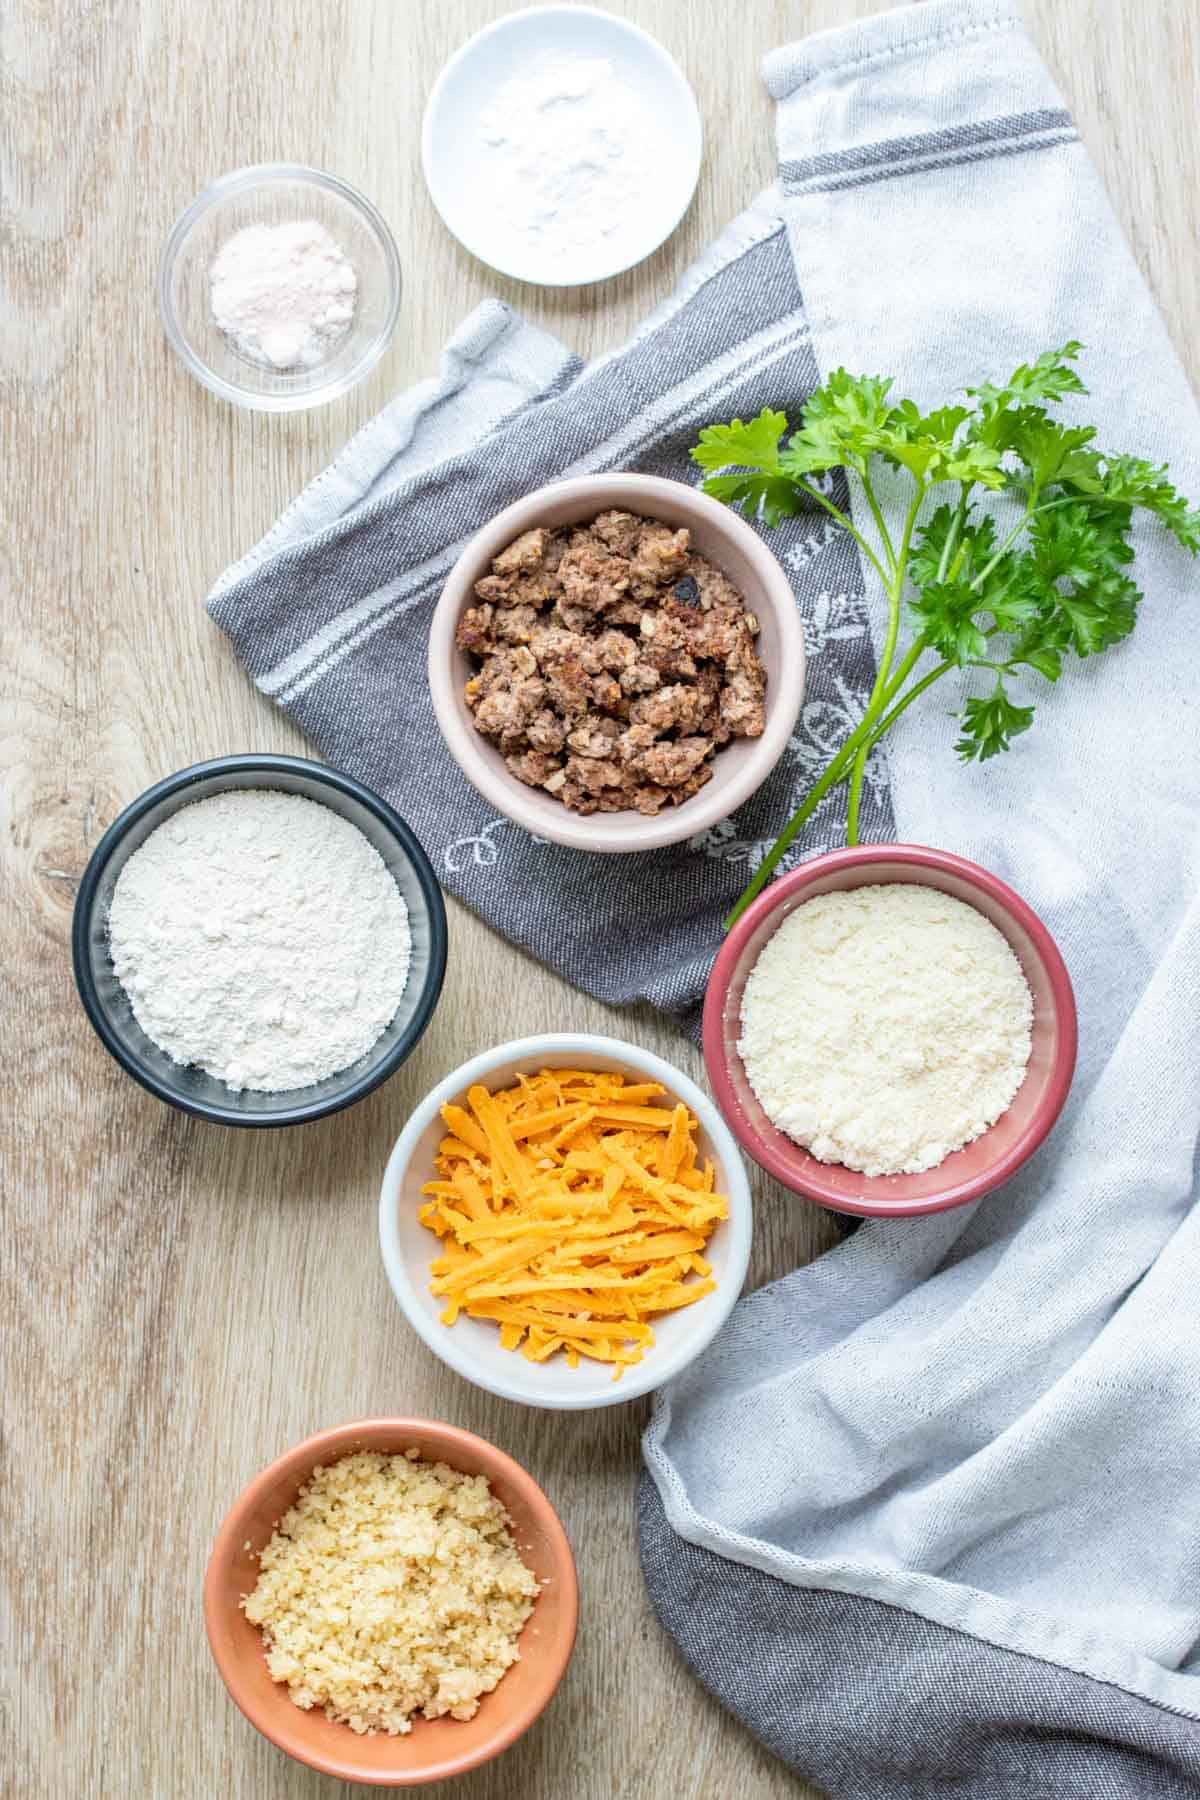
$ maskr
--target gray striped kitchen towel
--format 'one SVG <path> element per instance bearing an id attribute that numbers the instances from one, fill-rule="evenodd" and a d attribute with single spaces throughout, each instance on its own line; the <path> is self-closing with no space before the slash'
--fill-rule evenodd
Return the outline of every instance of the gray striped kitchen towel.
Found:
<path id="1" fill-rule="evenodd" d="M 824 513 L 790 523 L 769 538 L 792 578 L 806 625 L 810 675 L 800 724 L 773 776 L 733 818 L 675 848 L 627 857 L 586 854 L 536 840 L 490 808 L 446 753 L 430 704 L 425 665 L 429 617 L 448 570 L 467 539 L 502 507 L 541 484 L 580 472 L 634 469 L 693 483 L 700 478 L 687 453 L 703 425 L 772 404 L 797 409 L 818 381 L 809 332 L 776 196 L 750 209 L 688 275 L 676 295 L 623 350 L 589 366 L 496 301 L 482 305 L 446 347 L 439 376 L 394 401 L 300 497 L 257 548 L 223 576 L 208 604 L 260 688 L 291 713 L 323 756 L 383 794 L 417 830 L 444 886 L 505 935 L 579 986 L 609 1003 L 647 999 L 694 1024 L 724 914 L 833 747 L 857 718 L 874 669 L 862 578 L 852 544 Z M 882 759 L 875 760 L 864 802 L 865 830 L 877 836 L 890 832 Z M 838 799 L 815 821 L 805 855 L 839 842 L 845 803 Z"/>
<path id="2" fill-rule="evenodd" d="M 1072 1100 L 1049 1144 L 999 1196 L 943 1217 L 869 1226 L 817 1263 L 743 1300 L 713 1347 L 658 1398 L 644 1445 L 642 1560 L 653 1605 L 697 1677 L 787 1762 L 840 1800 L 898 1800 L 946 1793 L 974 1800 L 1098 1800 L 1200 1795 L 1200 1211 L 1192 1206 L 1200 1131 L 1200 782 L 1195 746 L 1198 657 L 1193 572 L 1182 553 L 1147 526 L 1137 568 L 1148 597 L 1135 638 L 1039 701 L 1037 728 L 984 768 L 956 763 L 949 708 L 912 709 L 873 770 L 864 831 L 941 845 L 996 868 L 1043 914 L 1070 964 L 1081 1013 L 1081 1056 Z M 425 624 L 450 561 L 473 529 L 518 493 L 567 473 L 625 466 L 692 481 L 686 450 L 703 424 L 772 405 L 791 411 L 837 365 L 896 376 L 897 390 L 931 406 L 1072 336 L 1084 339 L 1091 398 L 1067 409 L 1111 441 L 1170 465 L 1184 492 L 1200 492 L 1200 424 L 1183 376 L 1068 115 L 1007 0 L 929 0 L 777 52 L 766 73 L 779 107 L 780 182 L 733 226 L 626 349 L 589 367 L 499 306 L 481 308 L 449 347 L 439 377 L 390 406 L 221 583 L 209 604 L 258 684 L 293 715 L 324 754 L 387 794 L 423 835 L 446 885 L 517 942 L 605 1000 L 645 997 L 693 1018 L 725 906 L 863 702 L 880 608 L 847 541 L 818 517 L 792 522 L 768 538 L 791 575 L 808 634 L 811 678 L 800 726 L 776 774 L 727 826 L 653 858 L 599 859 L 534 843 L 489 810 L 451 766 L 429 712 L 424 675 Z M 798 847 L 807 856 L 838 838 L 842 822 L 831 806 Z"/>

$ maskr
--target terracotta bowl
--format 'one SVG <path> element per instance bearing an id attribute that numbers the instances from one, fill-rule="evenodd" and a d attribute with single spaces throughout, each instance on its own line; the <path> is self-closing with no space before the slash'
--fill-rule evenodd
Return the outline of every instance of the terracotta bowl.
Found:
<path id="1" fill-rule="evenodd" d="M 431 1784 L 462 1773 L 500 1754 L 534 1722 L 558 1687 L 574 1645 L 578 1599 L 574 1562 L 565 1532 L 547 1497 L 529 1475 L 499 1449 L 467 1431 L 429 1420 L 395 1418 L 359 1421 L 323 1431 L 294 1447 L 257 1476 L 241 1493 L 218 1532 L 204 1586 L 205 1621 L 213 1657 L 234 1702 L 261 1733 L 296 1760 L 343 1781 L 396 1788 Z M 520 1638 L 520 1657 L 469 1721 L 415 1718 L 410 1734 L 361 1736 L 317 1710 L 303 1712 L 268 1674 L 261 1633 L 244 1616 L 238 1601 L 254 1587 L 258 1570 L 251 1553 L 261 1550 L 316 1465 L 362 1449 L 396 1452 L 414 1448 L 459 1470 L 483 1474 L 513 1518 L 518 1549 L 528 1565 L 545 1583 Z"/>
<path id="2" fill-rule="evenodd" d="M 795 726 L 803 696 L 805 663 L 802 625 L 794 594 L 778 560 L 738 514 L 683 483 L 632 473 L 579 477 L 539 489 L 501 512 L 471 540 L 452 569 L 432 619 L 429 646 L 429 679 L 434 712 L 451 754 L 472 784 L 499 811 L 540 838 L 582 849 L 603 852 L 635 852 L 680 841 L 719 822 L 747 800 L 773 770 Z M 690 531 L 693 547 L 728 575 L 760 622 L 759 653 L 767 672 L 766 727 L 761 738 L 736 740 L 714 754 L 712 780 L 688 801 L 651 819 L 629 812 L 584 816 L 570 811 L 556 799 L 515 779 L 497 748 L 475 730 L 463 693 L 474 666 L 453 642 L 457 622 L 473 600 L 474 583 L 489 571 L 492 557 L 529 527 L 587 521 L 608 508 L 624 508 Z"/>
<path id="3" fill-rule="evenodd" d="M 1077 1043 L 1076 1011 L 1070 980 L 1063 959 L 1044 925 L 1014 890 L 980 866 L 949 853 L 920 846 L 894 844 L 847 848 L 814 858 L 767 888 L 730 931 L 711 972 L 706 994 L 703 1026 L 704 1052 L 710 1078 L 726 1119 L 746 1151 L 785 1186 L 835 1211 L 869 1217 L 902 1217 L 938 1212 L 979 1198 L 1010 1178 L 1044 1141 L 1062 1109 L 1073 1075 Z M 1019 960 L 1033 995 L 1032 1051 L 1025 1079 L 1008 1111 L 977 1139 L 923 1174 L 874 1177 L 816 1159 L 771 1123 L 751 1087 L 738 1051 L 742 997 L 748 976 L 768 940 L 795 907 L 820 894 L 889 881 L 933 886 L 975 907 L 999 929 Z"/>

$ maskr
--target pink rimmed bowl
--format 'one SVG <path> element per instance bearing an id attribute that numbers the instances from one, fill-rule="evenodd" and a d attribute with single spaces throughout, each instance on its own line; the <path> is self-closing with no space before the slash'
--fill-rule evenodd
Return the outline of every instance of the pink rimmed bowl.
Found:
<path id="1" fill-rule="evenodd" d="M 814 858 L 768 887 L 730 931 L 711 971 L 704 1007 L 703 1040 L 706 1065 L 721 1111 L 744 1149 L 786 1187 L 835 1211 L 867 1217 L 904 1217 L 938 1212 L 973 1201 L 1007 1181 L 1040 1146 L 1058 1118 L 1072 1081 L 1077 1047 L 1076 1008 L 1067 968 L 1050 934 L 1032 909 L 999 878 L 966 859 L 922 845 L 885 844 L 842 849 Z M 892 882 L 932 886 L 976 908 L 1002 933 L 1020 963 L 1033 995 L 1032 1050 L 1025 1078 L 1008 1111 L 977 1139 L 922 1174 L 870 1177 L 841 1165 L 822 1163 L 772 1124 L 752 1089 L 738 1050 L 742 1000 L 747 979 L 766 943 L 794 908 L 823 893 Z"/>

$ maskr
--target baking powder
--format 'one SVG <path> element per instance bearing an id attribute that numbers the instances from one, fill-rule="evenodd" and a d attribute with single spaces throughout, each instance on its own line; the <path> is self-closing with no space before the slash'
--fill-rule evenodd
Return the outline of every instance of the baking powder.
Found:
<path id="1" fill-rule="evenodd" d="M 742 1002 L 739 1050 L 751 1085 L 772 1122 L 822 1161 L 839 1163 L 872 1176 L 924 1171 L 978 1136 L 1009 1107 L 1024 1077 L 1031 1047 L 1032 997 L 1018 960 L 998 929 L 973 907 L 926 885 L 895 883 L 822 894 L 797 906 L 767 942 L 747 980 Z"/>
<path id="2" fill-rule="evenodd" d="M 249 226 L 229 237 L 215 256 L 210 269 L 211 310 L 217 326 L 229 336 L 241 354 L 254 362 L 280 370 L 312 368 L 324 360 L 349 328 L 354 315 L 358 283 L 355 267 L 329 233 L 314 220 Z"/>
<path id="3" fill-rule="evenodd" d="M 108 922 L 112 964 L 143 1031 L 177 1063 L 197 1066 L 233 1087 L 273 1092 L 306 1086 L 349 1066 L 370 1048 L 394 1016 L 407 982 L 411 945 L 407 907 L 383 860 L 356 825 L 309 799 L 264 789 L 227 792 L 186 806 L 154 831 L 127 861 L 115 885 Z"/>
<path id="4" fill-rule="evenodd" d="M 606 58 L 547 52 L 533 59 L 526 70 L 503 83 L 480 116 L 481 162 L 499 212 L 513 234 L 527 246 L 557 252 L 587 249 L 613 237 L 634 221 L 652 178 L 652 163 L 645 150 L 647 120 L 639 115 L 634 96 Z"/>

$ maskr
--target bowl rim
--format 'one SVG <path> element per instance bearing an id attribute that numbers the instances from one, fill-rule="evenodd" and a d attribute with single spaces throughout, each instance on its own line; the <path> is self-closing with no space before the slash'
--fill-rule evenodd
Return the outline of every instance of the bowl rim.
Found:
<path id="1" fill-rule="evenodd" d="M 709 1076 L 731 1129 L 746 1152 L 785 1187 L 831 1210 L 860 1217 L 883 1219 L 925 1216 L 967 1204 L 1000 1186 L 1040 1147 L 1059 1117 L 1073 1079 L 1078 1043 L 1077 1009 L 1068 970 L 1051 933 L 1031 907 L 1005 881 L 977 863 L 947 851 L 917 844 L 884 843 L 843 847 L 812 858 L 768 886 L 730 930 L 710 972 L 703 1009 L 703 1051 Z M 799 1176 L 793 1165 L 748 1122 L 734 1092 L 725 1053 L 723 1024 L 728 995 L 745 946 L 758 925 L 785 902 L 831 870 L 846 868 L 867 869 L 879 862 L 899 862 L 956 876 L 993 898 L 1028 934 L 1046 970 L 1058 1032 L 1054 1059 L 1041 1103 L 1026 1128 L 1005 1153 L 978 1173 L 922 1201 L 886 1203 L 834 1194 L 816 1178 Z M 885 1178 L 862 1176 L 865 1187 Z"/>
<path id="2" fill-rule="evenodd" d="M 164 243 L 158 264 L 157 291 L 161 321 L 169 343 L 188 371 L 211 393 L 249 410 L 277 413 L 301 412 L 328 403 L 353 389 L 377 364 L 392 339 L 401 306 L 403 278 L 398 246 L 389 226 L 375 205 L 349 182 L 310 165 L 283 161 L 243 166 L 213 179 L 178 214 Z M 183 329 L 171 295 L 171 277 L 184 240 L 197 222 L 218 203 L 243 190 L 283 181 L 308 183 L 336 194 L 359 213 L 378 241 L 388 272 L 390 299 L 383 323 L 352 366 L 335 379 L 300 392 L 277 394 L 258 393 L 223 377 L 195 351 Z"/>
<path id="3" fill-rule="evenodd" d="M 804 628 L 795 594 L 779 559 L 743 518 L 688 483 L 630 470 L 572 476 L 538 487 L 493 515 L 465 544 L 446 577 L 431 618 L 428 645 L 428 680 L 435 719 L 451 756 L 471 785 L 501 814 L 531 834 L 566 847 L 604 854 L 636 854 L 684 841 L 722 821 L 744 804 L 775 769 L 787 746 L 803 704 L 807 674 Z M 459 718 L 454 632 L 471 590 L 465 572 L 535 522 L 538 510 L 563 500 L 581 502 L 580 518 L 594 506 L 597 513 L 623 495 L 627 507 L 631 482 L 651 509 L 657 496 L 670 501 L 682 492 L 719 532 L 734 541 L 757 573 L 780 638 L 780 661 L 788 676 L 768 688 L 766 725 L 735 775 L 722 777 L 715 766 L 713 780 L 682 805 L 645 819 L 633 812 L 608 816 L 623 821 L 628 842 L 610 841 L 597 835 L 592 815 L 576 815 L 561 805 L 532 813 L 531 791 L 506 772 L 501 774 L 484 754 L 479 736 Z"/>
<path id="4" fill-rule="evenodd" d="M 541 1714 L 560 1684 L 574 1648 L 578 1618 L 578 1577 L 573 1551 L 558 1512 L 534 1476 L 504 1451 L 476 1433 L 433 1418 L 373 1416 L 318 1431 L 282 1453 L 244 1485 L 228 1509 L 217 1532 L 206 1568 L 203 1589 L 205 1628 L 213 1660 L 231 1699 L 251 1724 L 276 1747 L 307 1766 L 343 1780 L 377 1786 L 417 1786 L 443 1780 L 483 1764 L 508 1748 Z M 563 1630 L 556 1635 L 554 1653 L 546 1661 L 550 1680 L 508 1718 L 491 1741 L 464 1755 L 416 1770 L 374 1774 L 316 1752 L 306 1753 L 245 1702 L 223 1626 L 230 1613 L 223 1592 L 223 1571 L 244 1541 L 245 1515 L 259 1495 L 281 1477 L 352 1453 L 357 1448 L 382 1448 L 360 1444 L 363 1435 L 431 1438 L 471 1459 L 490 1484 L 497 1473 L 520 1491 L 546 1531 L 565 1606 Z"/>
<path id="5" fill-rule="evenodd" d="M 426 1029 L 441 992 L 447 963 L 448 935 L 445 905 L 430 859 L 409 825 L 377 793 L 343 772 L 302 757 L 246 752 L 203 761 L 175 772 L 147 788 L 119 813 L 92 851 L 79 884 L 72 917 L 72 961 L 76 987 L 86 1015 L 107 1051 L 128 1075 L 151 1094 L 182 1111 L 210 1122 L 249 1128 L 271 1128 L 294 1125 L 329 1116 L 365 1097 L 392 1075 L 406 1059 Z M 129 1051 L 111 1025 L 92 975 L 89 956 L 89 931 L 99 886 L 110 858 L 131 827 L 165 797 L 220 775 L 240 773 L 297 773 L 344 794 L 365 806 L 396 839 L 412 866 L 428 910 L 430 922 L 430 957 L 425 986 L 408 1026 L 379 1064 L 361 1075 L 343 1091 L 318 1102 L 298 1103 L 268 1114 L 248 1115 L 233 1107 L 190 1100 L 175 1091 Z"/>
<path id="6" fill-rule="evenodd" d="M 380 1189 L 379 1214 L 380 1249 L 388 1282 L 408 1324 L 437 1358 L 472 1385 L 505 1400 L 549 1411 L 586 1411 L 630 1402 L 664 1385 L 688 1365 L 712 1342 L 742 1293 L 752 1244 L 753 1204 L 749 1181 L 737 1142 L 720 1110 L 688 1075 L 657 1054 L 624 1040 L 598 1034 L 565 1032 L 536 1035 L 508 1041 L 476 1055 L 438 1082 L 415 1108 L 389 1154 Z M 602 1056 L 637 1067 L 689 1107 L 718 1151 L 728 1172 L 730 1266 L 714 1292 L 690 1310 L 697 1322 L 693 1332 L 656 1362 L 660 1345 L 601 1396 L 557 1394 L 540 1397 L 503 1373 L 492 1374 L 456 1344 L 452 1330 L 429 1318 L 416 1298 L 420 1292 L 401 1249 L 395 1201 L 419 1139 L 442 1105 L 504 1063 L 535 1061 L 545 1056 L 579 1053 Z"/>
<path id="7" fill-rule="evenodd" d="M 611 280 L 635 267 L 655 253 L 675 233 L 693 201 L 703 166 L 705 140 L 704 123 L 694 91 L 679 63 L 656 37 L 632 20 L 592 5 L 565 5 L 551 0 L 546 4 L 518 8 L 487 23 L 463 41 L 442 66 L 429 93 L 423 113 L 420 144 L 422 170 L 429 196 L 446 229 L 477 261 L 512 280 L 552 289 L 573 289 Z M 605 272 L 561 279 L 548 278 L 544 272 L 528 273 L 512 262 L 497 262 L 481 253 L 472 236 L 464 235 L 449 217 L 445 184 L 436 177 L 433 150 L 434 123 L 454 75 L 481 43 L 510 29 L 515 21 L 539 14 L 564 14 L 597 16 L 627 36 L 640 41 L 663 71 L 679 97 L 695 137 L 694 167 L 680 204 L 669 225 L 652 246 L 609 267 Z"/>

